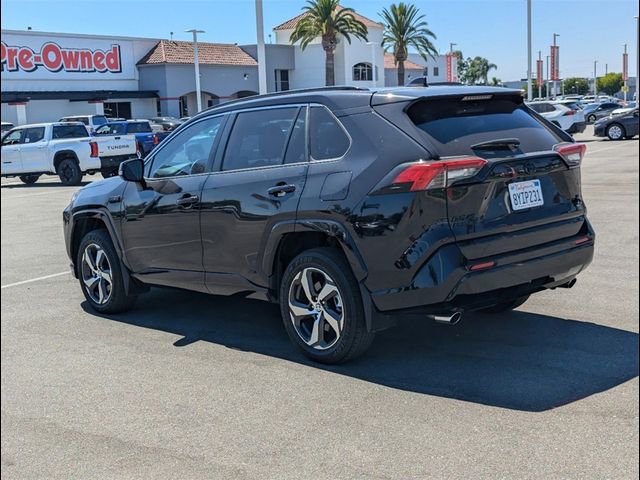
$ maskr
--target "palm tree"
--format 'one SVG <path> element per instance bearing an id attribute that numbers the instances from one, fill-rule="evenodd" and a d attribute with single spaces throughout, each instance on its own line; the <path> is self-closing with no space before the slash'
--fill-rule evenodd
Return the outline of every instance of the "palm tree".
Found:
<path id="1" fill-rule="evenodd" d="M 480 57 L 475 57 L 473 61 L 476 63 L 478 72 L 479 78 L 483 80 L 483 84 L 486 85 L 488 84 L 488 76 L 490 71 L 497 69 L 497 65 L 489 62 L 486 58 Z"/>
<path id="2" fill-rule="evenodd" d="M 405 76 L 404 63 L 408 58 L 408 47 L 414 47 L 421 56 L 426 60 L 428 55 L 432 57 L 438 53 L 430 39 L 436 39 L 436 35 L 427 28 L 427 23 L 414 5 L 401 2 L 384 9 L 381 14 L 385 25 L 382 44 L 385 48 L 385 52 L 392 49 L 397 70 L 398 86 L 404 85 Z"/>
<path id="3" fill-rule="evenodd" d="M 491 85 L 494 86 L 500 86 L 502 82 L 500 79 L 494 76 L 493 78 L 492 76 Z"/>
<path id="4" fill-rule="evenodd" d="M 351 35 L 367 42 L 367 35 L 368 31 L 366 25 L 356 18 L 353 13 L 354 9 L 341 7 L 338 0 L 307 0 L 307 5 L 302 9 L 306 12 L 296 25 L 290 37 L 290 42 L 293 44 L 299 41 L 302 51 L 315 39 L 320 36 L 323 49 L 325 53 L 325 85 L 330 86 L 335 85 L 335 76 L 334 53 L 340 36 L 344 37 L 351 44 Z"/>

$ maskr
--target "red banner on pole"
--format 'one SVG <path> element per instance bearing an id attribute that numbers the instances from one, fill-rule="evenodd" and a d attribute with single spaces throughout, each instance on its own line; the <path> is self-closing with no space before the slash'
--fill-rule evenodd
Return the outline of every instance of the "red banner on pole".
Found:
<path id="1" fill-rule="evenodd" d="M 623 81 L 627 82 L 626 81 L 628 80 L 628 55 L 627 53 L 623 53 Z"/>
<path id="2" fill-rule="evenodd" d="M 551 62 L 550 69 L 550 80 L 555 81 L 560 80 L 559 67 L 559 46 L 555 46 L 551 45 L 550 64 Z"/>
<path id="3" fill-rule="evenodd" d="M 453 82 L 453 54 L 447 54 L 446 57 L 446 81 L 449 82 Z"/>
<path id="4" fill-rule="evenodd" d="M 536 81 L 538 86 L 542 85 L 544 81 L 543 76 L 543 61 L 541 60 L 537 60 L 537 72 Z"/>

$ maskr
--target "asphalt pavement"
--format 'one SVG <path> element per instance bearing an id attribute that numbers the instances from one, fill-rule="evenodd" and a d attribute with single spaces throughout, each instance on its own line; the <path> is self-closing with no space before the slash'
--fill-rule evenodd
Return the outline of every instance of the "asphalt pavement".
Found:
<path id="1" fill-rule="evenodd" d="M 492 316 L 469 313 L 456 327 L 413 320 L 378 335 L 367 355 L 349 364 L 330 368 L 308 362 L 288 341 L 275 306 L 256 301 L 158 289 L 140 298 L 134 311 L 120 316 L 101 316 L 88 309 L 76 280 L 69 274 L 60 217 L 74 190 L 47 176 L 31 187 L 3 178 L 1 189 L 1 473 L 3 479 L 197 479 L 201 478 L 318 479 L 588 479 L 638 479 L 638 206 L 639 184 L 638 141 L 597 141 L 588 135 L 577 136 L 589 144 L 583 167 L 583 191 L 597 235 L 595 260 L 573 288 L 541 292 L 513 313 Z"/>

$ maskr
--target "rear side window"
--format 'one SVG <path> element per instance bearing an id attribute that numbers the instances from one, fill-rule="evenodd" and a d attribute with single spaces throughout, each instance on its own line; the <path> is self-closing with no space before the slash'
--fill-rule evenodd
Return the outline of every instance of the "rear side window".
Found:
<path id="1" fill-rule="evenodd" d="M 23 139 L 23 143 L 32 143 L 41 141 L 44 137 L 45 131 L 45 127 L 34 127 L 32 128 L 28 128 L 25 130 L 25 134 Z"/>
<path id="2" fill-rule="evenodd" d="M 282 164 L 286 146 L 299 111 L 299 107 L 279 108 L 242 112 L 237 115 L 225 151 L 222 168 L 224 170 L 233 170 L 278 165 Z"/>
<path id="3" fill-rule="evenodd" d="M 145 122 L 130 122 L 128 125 L 128 132 L 131 133 L 148 133 L 152 132 L 151 128 L 149 123 Z"/>
<path id="4" fill-rule="evenodd" d="M 83 138 L 89 136 L 87 131 L 85 127 L 81 125 L 54 125 L 52 131 L 52 138 L 55 139 Z"/>
<path id="5" fill-rule="evenodd" d="M 343 156 L 349 148 L 350 144 L 350 140 L 345 131 L 336 118 L 324 107 L 311 107 L 309 121 L 310 125 L 309 136 L 309 141 L 311 157 L 315 160 L 335 159 Z"/>
<path id="6" fill-rule="evenodd" d="M 514 99 L 494 99 L 475 101 L 463 101 L 456 99 L 419 100 L 408 109 L 407 113 L 414 124 L 426 134 L 441 156 L 476 155 L 481 153 L 470 148 L 474 145 L 498 139 L 515 138 L 520 141 L 520 146 L 514 153 L 525 153 L 551 150 L 553 146 L 562 140 L 537 119 L 529 113 L 525 106 Z"/>

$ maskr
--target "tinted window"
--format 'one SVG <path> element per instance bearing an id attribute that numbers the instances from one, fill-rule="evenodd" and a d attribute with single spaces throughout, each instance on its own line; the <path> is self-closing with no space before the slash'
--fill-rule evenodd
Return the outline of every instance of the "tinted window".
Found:
<path id="1" fill-rule="evenodd" d="M 9 132 L 3 137 L 2 141 L 2 145 L 11 145 L 20 143 L 20 141 L 22 134 L 23 130 L 14 130 Z"/>
<path id="2" fill-rule="evenodd" d="M 214 117 L 195 123 L 184 129 L 170 139 L 157 153 L 153 158 L 153 163 L 149 174 L 149 178 L 160 178 L 203 173 L 208 171 L 210 154 L 215 140 L 219 133 L 222 117 Z"/>
<path id="3" fill-rule="evenodd" d="M 121 124 L 110 123 L 100 127 L 96 129 L 96 134 L 100 134 L 119 135 L 125 133 L 125 126 Z"/>
<path id="4" fill-rule="evenodd" d="M 62 139 L 77 138 L 81 138 L 89 136 L 87 131 L 85 127 L 81 125 L 54 125 L 52 131 L 52 139 Z"/>
<path id="5" fill-rule="evenodd" d="M 546 108 L 546 104 L 536 103 L 527 104 L 529 105 L 527 106 L 538 113 L 542 113 L 546 111 L 545 106 Z"/>
<path id="6" fill-rule="evenodd" d="M 107 123 L 108 122 L 106 117 L 105 116 L 97 115 L 92 117 L 93 119 L 93 124 L 96 125 L 102 125 Z"/>
<path id="7" fill-rule="evenodd" d="M 312 107 L 310 110 L 310 123 L 309 138 L 310 152 L 313 159 L 318 160 L 338 158 L 344 155 L 348 150 L 350 143 L 349 138 L 342 127 L 334 116 L 324 107 Z"/>
<path id="8" fill-rule="evenodd" d="M 152 132 L 150 125 L 148 122 L 129 122 L 128 125 L 128 133 L 147 133 Z"/>
<path id="9" fill-rule="evenodd" d="M 304 162 L 307 161 L 306 142 L 306 108 L 302 108 L 295 123 L 287 148 L 284 164 Z"/>
<path id="10" fill-rule="evenodd" d="M 297 106 L 289 108 L 277 108 L 239 113 L 236 118 L 226 148 L 222 166 L 222 170 L 231 170 L 276 165 L 282 164 L 286 146 L 299 109 Z"/>
<path id="11" fill-rule="evenodd" d="M 547 151 L 561 140 L 528 112 L 523 105 L 512 99 L 493 99 L 481 101 L 462 101 L 446 99 L 434 100 L 417 102 L 406 112 L 417 127 L 424 131 L 442 156 L 468 155 L 481 153 L 470 149 L 472 145 L 497 139 L 516 138 L 520 140 L 520 152 Z"/>
<path id="12" fill-rule="evenodd" d="M 89 125 L 89 121 L 88 117 L 65 117 L 60 120 L 60 122 L 81 122 L 85 125 Z"/>
<path id="13" fill-rule="evenodd" d="M 41 141 L 44 137 L 45 131 L 45 127 L 35 127 L 33 128 L 29 128 L 25 129 L 25 133 L 22 143 L 32 143 Z"/>

